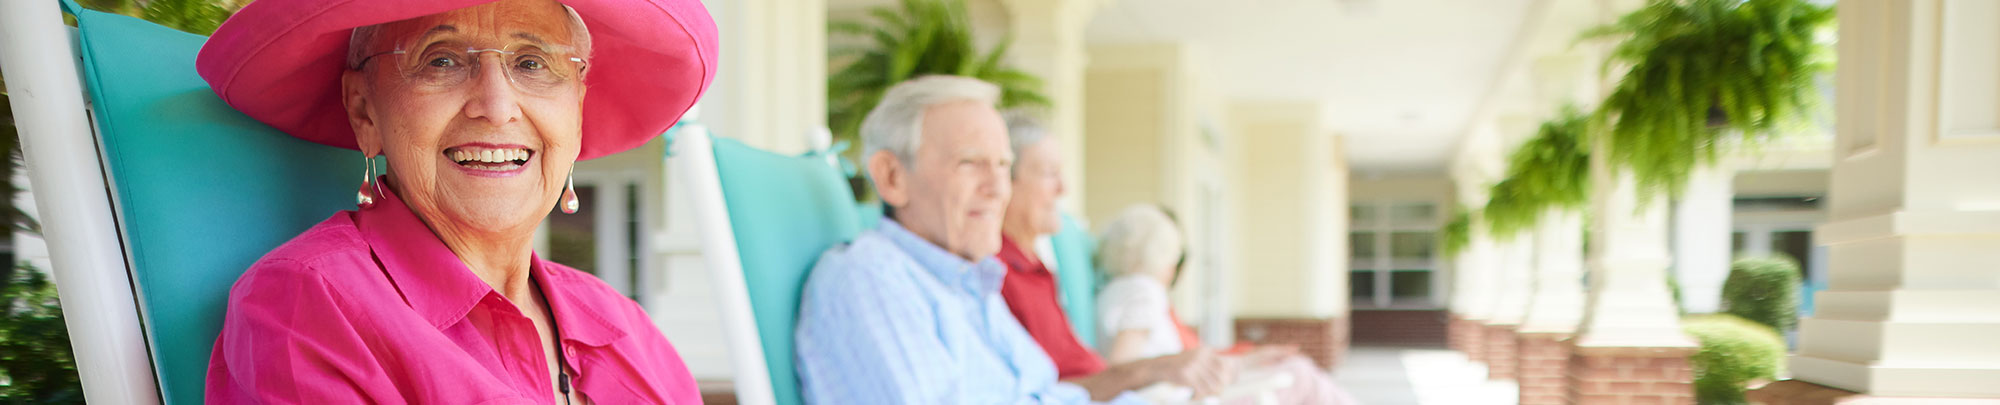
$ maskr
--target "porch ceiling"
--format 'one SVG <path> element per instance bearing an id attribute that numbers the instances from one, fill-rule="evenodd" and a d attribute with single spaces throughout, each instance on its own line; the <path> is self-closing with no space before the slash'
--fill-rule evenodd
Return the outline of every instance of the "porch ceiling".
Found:
<path id="1" fill-rule="evenodd" d="M 1347 137 L 1349 163 L 1358 172 L 1442 171 L 1459 141 L 1495 86 L 1538 0 L 1120 0 L 1096 14 L 1086 33 L 1092 43 L 1186 42 L 1195 46 L 1207 57 L 1207 66 L 1198 66 L 1226 96 L 1235 99 L 1314 100 L 1325 105 L 1323 115 L 1334 134 Z"/>

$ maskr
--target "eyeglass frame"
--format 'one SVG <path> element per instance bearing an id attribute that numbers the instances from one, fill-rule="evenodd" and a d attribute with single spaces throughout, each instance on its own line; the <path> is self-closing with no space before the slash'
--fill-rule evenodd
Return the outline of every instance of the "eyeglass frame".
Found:
<path id="1" fill-rule="evenodd" d="M 473 64 L 475 71 L 481 62 L 477 54 L 490 52 L 504 57 L 518 54 L 520 50 L 510 51 L 499 48 L 467 48 L 463 51 L 470 56 L 467 60 Z M 398 49 L 371 54 L 362 58 L 348 69 L 361 72 L 368 62 L 379 56 L 395 54 L 400 55 L 410 54 L 410 50 Z M 578 64 L 576 71 L 574 75 L 579 78 L 583 77 L 589 66 L 589 61 L 580 57 L 570 56 L 563 58 Z M 503 68 L 502 73 L 516 90 L 522 90 L 521 85 L 507 69 Z M 468 80 L 472 77 L 468 74 Z"/>

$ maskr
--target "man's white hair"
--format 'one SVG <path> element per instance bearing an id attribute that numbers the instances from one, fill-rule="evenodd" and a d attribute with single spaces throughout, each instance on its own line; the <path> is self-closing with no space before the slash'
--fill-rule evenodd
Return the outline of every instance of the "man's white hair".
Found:
<path id="1" fill-rule="evenodd" d="M 1032 112 L 1017 110 L 1012 110 L 1005 113 L 1005 119 L 1009 136 L 1010 146 L 1017 160 L 1026 155 L 1024 150 L 1042 141 L 1049 138 L 1050 134 L 1044 122 Z M 1021 166 L 1017 163 L 1012 170 L 1017 174 Z"/>
<path id="2" fill-rule="evenodd" d="M 1001 91 L 997 86 L 980 80 L 959 76 L 931 75 L 916 78 L 897 84 L 889 89 L 878 104 L 865 117 L 859 130 L 863 145 L 863 157 L 872 156 L 878 151 L 887 150 L 907 165 L 914 161 L 916 151 L 921 143 L 924 112 L 929 106 L 960 101 L 976 101 L 992 107 L 999 102 Z"/>
<path id="3" fill-rule="evenodd" d="M 1171 218 L 1157 207 L 1150 205 L 1139 205 L 1124 209 L 1104 230 L 1098 253 L 1098 263 L 1101 269 L 1113 277 L 1154 271 L 1175 266 L 1180 262 L 1183 246 L 1182 235 Z"/>
<path id="4" fill-rule="evenodd" d="M 371 46 L 377 42 L 381 33 L 382 24 L 353 28 L 350 38 L 346 61 L 346 67 L 350 69 L 359 70 L 364 59 L 375 53 L 383 52 L 386 50 L 371 49 Z M 569 50 L 575 53 L 578 58 L 590 59 L 592 47 L 591 35 L 586 25 L 574 9 L 566 5 L 561 5 L 567 15 L 572 35 L 571 41 L 573 49 Z"/>

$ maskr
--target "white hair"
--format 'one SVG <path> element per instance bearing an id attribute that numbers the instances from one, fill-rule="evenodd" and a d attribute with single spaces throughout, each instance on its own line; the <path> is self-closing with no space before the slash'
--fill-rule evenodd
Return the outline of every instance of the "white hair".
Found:
<path id="1" fill-rule="evenodd" d="M 377 24 L 354 28 L 350 36 L 346 62 L 346 66 L 350 69 L 357 70 L 361 68 L 360 64 L 374 52 L 382 52 L 369 47 L 378 40 L 383 24 Z M 561 5 L 568 17 L 572 36 L 571 40 L 573 49 L 577 57 L 589 59 L 592 49 L 591 35 L 586 25 L 574 9 L 566 5 Z"/>
<path id="2" fill-rule="evenodd" d="M 1101 270 L 1114 277 L 1136 274 L 1172 267 L 1178 264 L 1182 255 L 1183 243 L 1182 235 L 1171 218 L 1157 207 L 1150 205 L 1138 205 L 1123 210 L 1104 230 L 1098 253 L 1098 264 Z"/>
<path id="3" fill-rule="evenodd" d="M 872 156 L 878 151 L 887 150 L 907 165 L 914 161 L 916 151 L 921 143 L 924 112 L 930 106 L 954 102 L 975 101 L 990 106 L 997 105 L 1001 92 L 998 86 L 982 81 L 962 76 L 930 75 L 905 81 L 890 88 L 879 102 L 865 117 L 859 130 L 863 145 L 863 157 Z"/>
<path id="4" fill-rule="evenodd" d="M 1011 149 L 1017 160 L 1026 155 L 1024 150 L 1042 141 L 1049 138 L 1049 132 L 1042 120 L 1032 113 L 1018 110 L 1006 112 L 1005 118 Z M 1016 164 L 1013 169 L 1017 175 L 1021 165 Z"/>

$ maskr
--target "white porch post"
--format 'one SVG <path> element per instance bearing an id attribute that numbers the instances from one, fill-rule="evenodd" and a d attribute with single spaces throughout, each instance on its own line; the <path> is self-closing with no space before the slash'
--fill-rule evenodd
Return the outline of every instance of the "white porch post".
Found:
<path id="1" fill-rule="evenodd" d="M 1586 298 L 1583 286 L 1583 221 L 1581 212 L 1561 209 L 1551 209 L 1546 212 L 1532 235 L 1535 241 L 1535 271 L 1533 276 L 1534 294 L 1520 328 L 1520 333 L 1547 333 L 1568 335 L 1575 332 L 1582 319 Z"/>
<path id="2" fill-rule="evenodd" d="M 1592 189 L 1588 303 L 1585 318 L 1574 342 L 1569 370 L 1571 399 L 1580 403 L 1610 403 L 1643 399 L 1674 403 L 1693 403 L 1692 370 L 1687 357 L 1695 352 L 1696 343 L 1680 331 L 1677 307 L 1673 305 L 1666 282 L 1669 263 L 1667 201 L 1659 197 L 1642 200 L 1630 168 L 1615 172 L 1602 141 L 1593 146 L 1591 166 Z M 1632 385 L 1649 388 L 1631 390 Z"/>
<path id="3" fill-rule="evenodd" d="M 2000 333 L 2000 219 L 2000 51 L 2000 2 L 1953 0 L 1843 0 L 1840 4 L 1838 128 L 1829 199 L 1830 220 L 1815 236 L 1830 249 L 1830 287 L 1817 295 L 1817 314 L 1801 322 L 1799 350 L 1790 367 L 1796 379 L 1880 397 L 2000 397 L 2000 345 L 1993 344 Z"/>
<path id="4" fill-rule="evenodd" d="M 1667 202 L 1658 196 L 1646 202 L 1640 199 L 1636 179 L 1628 172 L 1614 174 L 1600 145 L 1592 156 L 1592 177 L 1593 185 L 1591 242 L 1589 304 L 1578 347 L 1658 347 L 1691 348 L 1694 343 L 1679 331 L 1678 310 L 1673 306 L 1666 283 L 1666 271 L 1672 260 L 1667 251 Z"/>
<path id="5" fill-rule="evenodd" d="M 1010 28 L 1013 41 L 1010 50 L 1010 63 L 1042 79 L 1044 94 L 1049 97 L 1051 108 L 1046 112 L 1049 128 L 1061 142 L 1067 169 L 1064 180 L 1068 195 L 1060 204 L 1066 212 L 1083 213 L 1086 189 L 1084 128 L 1085 78 L 1088 59 L 1085 32 L 1093 13 L 1115 0 L 1003 0 L 1010 14 Z"/>
<path id="6" fill-rule="evenodd" d="M 1699 167 L 1690 176 L 1680 200 L 1675 204 L 1673 242 L 1674 251 L 1673 274 L 1681 289 L 1681 308 L 1690 313 L 1711 313 L 1719 310 L 1721 287 L 1729 272 L 1733 253 L 1731 244 L 1733 197 L 1732 187 L 1734 171 L 1723 162 L 1715 166 Z"/>
<path id="7" fill-rule="evenodd" d="M 157 404 L 160 398 L 131 283 L 93 133 L 85 113 L 86 108 L 71 29 L 65 25 L 57 1 L 0 1 L 0 70 L 4 70 L 14 119 L 22 142 L 24 159 L 52 262 L 49 268 L 59 292 L 85 398 L 92 403 Z"/>
<path id="8" fill-rule="evenodd" d="M 827 63 L 825 0 L 702 0 L 713 16 L 723 39 L 720 66 L 714 83 L 701 102 L 705 122 L 715 135 L 737 139 L 749 145 L 783 154 L 796 154 L 808 150 L 810 136 L 825 127 Z"/>

